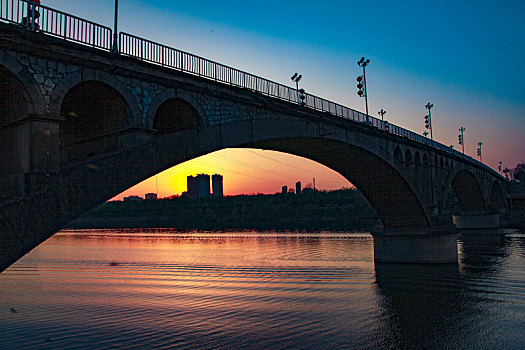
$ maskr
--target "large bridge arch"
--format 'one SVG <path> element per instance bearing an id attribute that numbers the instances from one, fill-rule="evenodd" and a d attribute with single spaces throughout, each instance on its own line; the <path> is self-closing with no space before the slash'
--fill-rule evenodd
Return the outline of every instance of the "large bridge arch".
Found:
<path id="1" fill-rule="evenodd" d="M 420 198 L 399 171 L 380 155 L 356 143 L 347 140 L 327 139 L 305 130 L 298 125 L 305 122 L 294 120 L 284 120 L 280 119 L 273 123 L 267 120 L 237 122 L 214 127 L 200 128 L 161 135 L 155 139 L 157 149 L 167 150 L 162 156 L 163 162 L 161 166 L 148 171 L 140 181 L 185 161 L 225 148 L 253 148 L 279 151 L 310 159 L 326 166 L 339 173 L 357 187 L 376 210 L 386 228 L 426 228 L 430 226 L 430 221 Z M 275 127 L 282 132 L 282 137 L 273 137 Z M 311 128 L 318 132 L 315 125 Z"/>
<path id="2" fill-rule="evenodd" d="M 498 181 L 494 181 L 491 187 L 489 201 L 488 205 L 489 209 L 496 210 L 500 212 L 500 213 L 504 213 L 507 209 L 507 205 L 505 197 L 501 188 L 501 186 Z"/>
<path id="3" fill-rule="evenodd" d="M 485 200 L 479 183 L 474 174 L 469 170 L 465 169 L 461 169 L 453 175 L 450 185 L 454 191 L 458 200 L 462 213 L 475 212 L 484 212 L 486 208 Z"/>

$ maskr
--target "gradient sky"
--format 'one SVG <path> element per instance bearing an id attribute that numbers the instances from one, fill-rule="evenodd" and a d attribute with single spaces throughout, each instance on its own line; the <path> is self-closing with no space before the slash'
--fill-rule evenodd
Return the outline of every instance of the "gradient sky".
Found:
<path id="1" fill-rule="evenodd" d="M 355 78 L 361 72 L 356 62 L 362 55 L 370 59 L 367 74 L 370 114 L 375 115 L 380 108 L 387 109 L 386 120 L 416 132 L 424 132 L 425 104 L 430 101 L 435 105 L 432 111 L 435 140 L 448 145 L 457 145 L 458 127 L 465 126 L 466 153 L 475 157 L 478 140 L 483 142 L 484 163 L 496 169 L 500 159 L 508 168 L 525 161 L 525 66 L 522 62 L 525 55 L 525 0 L 484 1 L 378 1 L 360 2 L 338 1 L 226 1 L 158 1 L 120 0 L 119 30 L 165 44 L 289 85 L 291 73 L 298 72 L 304 76 L 300 86 L 311 93 L 364 112 L 364 101 L 356 95 Z M 318 187 L 329 189 L 350 185 L 337 174 L 312 162 L 274 152 L 226 150 L 183 165 L 181 170 L 173 169 L 157 177 L 161 196 L 180 193 L 186 176 L 202 172 L 225 174 L 225 194 L 271 192 L 279 191 L 281 184 L 292 185 L 296 178 L 305 184 L 318 177 Z M 114 2 L 110 0 L 42 0 L 43 4 L 112 27 Z M 140 187 L 126 191 L 126 195 L 156 191 L 155 180 L 149 180 Z M 294 165 L 288 167 L 273 160 Z"/>

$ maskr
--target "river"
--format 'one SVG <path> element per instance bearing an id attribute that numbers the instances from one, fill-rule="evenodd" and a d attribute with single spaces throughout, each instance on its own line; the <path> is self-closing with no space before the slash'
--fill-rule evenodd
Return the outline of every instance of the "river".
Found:
<path id="1" fill-rule="evenodd" d="M 459 264 L 437 266 L 373 264 L 373 238 L 365 233 L 277 233 L 273 232 L 181 233 L 169 230 L 82 230 L 60 232 L 32 251 L 0 275 L 0 349 L 157 349 L 167 348 L 223 349 L 240 348 L 263 349 L 286 348 L 309 349 L 360 348 L 422 349 L 525 349 L 525 232 L 486 233 L 482 235 L 461 235 L 458 240 Z"/>

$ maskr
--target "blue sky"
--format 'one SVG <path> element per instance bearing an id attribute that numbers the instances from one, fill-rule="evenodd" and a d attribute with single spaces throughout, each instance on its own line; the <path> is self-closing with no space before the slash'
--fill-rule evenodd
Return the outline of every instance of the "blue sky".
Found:
<path id="1" fill-rule="evenodd" d="M 339 1 L 201 1 L 155 1 L 121 0 L 119 26 L 121 30 L 175 47 L 286 84 L 291 84 L 289 77 L 296 71 L 303 75 L 302 86 L 309 92 L 344 104 L 364 112 L 364 101 L 356 95 L 355 78 L 361 72 L 356 62 L 362 55 L 372 60 L 367 69 L 370 114 L 375 115 L 381 107 L 387 110 L 386 120 L 418 132 L 424 132 L 425 104 L 430 101 L 434 104 L 433 114 L 434 138 L 443 143 L 457 145 L 458 127 L 465 126 L 466 153 L 475 156 L 478 141 L 484 141 L 484 161 L 494 169 L 500 159 L 509 167 L 525 160 L 525 68 L 522 62 L 525 55 L 525 0 L 483 1 L 377 1 L 361 2 Z M 89 0 L 43 0 L 41 3 L 113 27 L 113 1 Z"/>

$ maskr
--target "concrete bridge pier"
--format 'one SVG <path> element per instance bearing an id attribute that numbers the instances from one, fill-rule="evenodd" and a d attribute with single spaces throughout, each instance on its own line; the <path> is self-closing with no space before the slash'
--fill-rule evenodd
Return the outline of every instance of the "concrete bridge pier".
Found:
<path id="1" fill-rule="evenodd" d="M 457 237 L 455 230 L 436 231 L 420 231 L 416 230 L 410 231 L 399 231 L 390 230 L 381 232 L 372 232 L 374 240 L 374 262 L 387 263 L 432 264 L 458 263 Z"/>
<path id="2" fill-rule="evenodd" d="M 458 229 L 497 229 L 501 227 L 500 220 L 500 213 L 488 213 L 467 213 L 460 215 L 453 215 L 453 221 L 455 225 Z"/>

